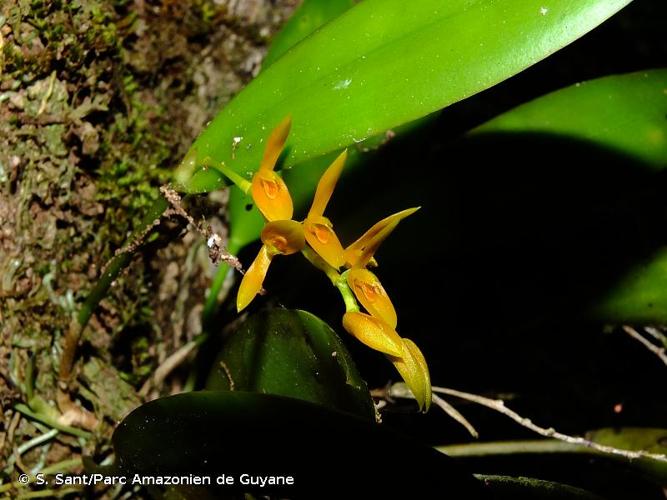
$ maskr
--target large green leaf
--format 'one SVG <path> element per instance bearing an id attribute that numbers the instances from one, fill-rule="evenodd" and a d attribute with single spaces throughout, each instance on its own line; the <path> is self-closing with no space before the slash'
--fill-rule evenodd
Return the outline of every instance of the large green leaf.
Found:
<path id="1" fill-rule="evenodd" d="M 667 168 L 667 97 L 664 92 L 667 87 L 667 69 L 656 69 L 622 75 L 610 76 L 577 84 L 541 97 L 501 115 L 474 130 L 472 134 L 495 133 L 540 133 L 556 135 L 583 140 L 635 157 L 650 166 L 658 168 Z"/>
<path id="2" fill-rule="evenodd" d="M 656 69 L 623 75 L 610 76 L 574 85 L 539 98 L 503 114 L 472 131 L 471 136 L 480 136 L 486 134 L 544 134 L 583 141 L 638 160 L 637 165 L 657 171 L 667 168 L 667 109 L 667 69 Z M 592 312 L 595 317 L 608 321 L 646 323 L 667 321 L 667 248 L 656 248 L 653 254 L 639 262 L 593 305 Z"/>
<path id="3" fill-rule="evenodd" d="M 290 50 L 244 89 L 209 125 L 198 138 L 176 173 L 176 181 L 188 191 L 210 191 L 225 184 L 224 177 L 214 168 L 222 162 L 242 175 L 250 175 L 258 166 L 268 133 L 285 115 L 292 115 L 294 125 L 287 144 L 284 166 L 288 167 L 379 134 L 388 129 L 413 120 L 487 88 L 521 71 L 588 32 L 627 4 L 631 0 L 560 0 L 545 6 L 530 0 L 452 0 L 446 3 L 439 0 L 365 0 L 326 25 Z"/>
<path id="4" fill-rule="evenodd" d="M 348 411 L 373 421 L 375 415 L 374 406 L 367 387 L 342 341 L 328 325 L 310 313 L 303 311 L 276 309 L 254 315 L 244 322 L 242 326 L 226 338 L 207 383 L 207 388 L 217 390 L 240 390 L 288 396 L 324 405 L 340 411 Z"/>
<path id="5" fill-rule="evenodd" d="M 278 60 L 293 47 L 322 26 L 338 16 L 356 4 L 357 0 L 305 0 L 302 4 L 294 13 L 286 24 L 272 40 L 268 51 L 262 63 L 262 71 Z"/>
<path id="6" fill-rule="evenodd" d="M 117 459 L 116 475 L 186 476 L 190 474 L 215 478 L 224 474 L 235 479 L 235 484 L 216 489 L 218 495 L 235 490 L 253 490 L 264 495 L 275 493 L 281 498 L 364 498 L 364 494 L 374 494 L 367 498 L 391 497 L 402 491 L 404 498 L 416 498 L 438 489 L 444 498 L 479 498 L 480 486 L 474 478 L 441 453 L 384 429 L 381 425 L 299 400 L 272 395 L 240 392 L 216 391 L 188 393 L 151 401 L 132 412 L 116 429 L 112 438 Z M 247 487 L 239 484 L 242 474 L 259 475 L 290 475 L 294 477 L 294 486 Z"/>

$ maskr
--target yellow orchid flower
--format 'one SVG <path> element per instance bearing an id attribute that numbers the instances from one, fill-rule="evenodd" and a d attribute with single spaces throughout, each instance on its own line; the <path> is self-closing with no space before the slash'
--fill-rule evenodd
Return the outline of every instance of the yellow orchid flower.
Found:
<path id="1" fill-rule="evenodd" d="M 282 178 L 274 171 L 275 165 L 283 149 L 291 127 L 291 117 L 287 116 L 278 125 L 269 136 L 262 161 L 258 170 L 253 176 L 250 187 L 252 197 L 259 210 L 268 221 L 292 219 L 293 214 L 293 203 L 287 187 Z"/>
<path id="2" fill-rule="evenodd" d="M 289 255 L 301 251 L 305 245 L 305 240 L 302 225 L 296 221 L 288 220 L 280 220 L 267 223 L 261 234 L 263 245 L 254 261 L 243 277 L 237 295 L 237 312 L 241 311 L 247 307 L 261 290 L 270 264 L 275 255 Z"/>
<path id="3" fill-rule="evenodd" d="M 348 151 L 344 150 L 331 164 L 319 180 L 311 207 L 304 222 L 305 237 L 308 243 L 322 259 L 335 269 L 340 268 L 343 264 L 343 248 L 336 234 L 330 221 L 324 216 L 324 212 L 333 192 L 346 160 Z"/>
<path id="4" fill-rule="evenodd" d="M 413 341 L 407 338 L 402 338 L 402 354 L 397 357 L 390 355 L 388 356 L 412 392 L 421 410 L 428 411 L 431 404 L 432 397 L 432 393 L 429 370 L 425 358 L 419 349 Z"/>
<path id="5" fill-rule="evenodd" d="M 404 218 L 417 211 L 419 207 L 404 210 L 379 221 L 347 248 L 343 248 L 330 220 L 324 214 L 346 160 L 348 151 L 343 151 L 330 165 L 320 179 L 309 211 L 302 224 L 293 220 L 293 204 L 288 188 L 280 176 L 273 171 L 285 144 L 291 127 L 291 119 L 288 115 L 270 134 L 261 164 L 250 183 L 230 170 L 227 175 L 245 191 L 250 191 L 255 204 L 268 222 L 261 233 L 262 248 L 243 278 L 237 296 L 237 308 L 239 312 L 249 305 L 260 291 L 272 260 L 276 255 L 289 255 L 301 251 L 315 266 L 324 271 L 341 293 L 346 309 L 342 322 L 345 330 L 367 346 L 386 354 L 413 393 L 421 409 L 427 411 L 431 403 L 430 377 L 425 358 L 417 346 L 409 339 L 400 337 L 396 330 L 397 314 L 387 293 L 375 274 L 365 268 L 369 265 L 377 265 L 373 256 L 381 244 Z M 349 269 L 342 275 L 339 271 L 343 266 Z M 358 311 L 360 303 L 367 312 Z"/>
<path id="6" fill-rule="evenodd" d="M 392 328 L 396 329 L 397 323 L 397 315 L 394 307 L 388 295 L 376 275 L 366 269 L 354 268 L 346 273 L 347 282 L 357 299 L 368 312 L 373 316 L 382 320 Z"/>

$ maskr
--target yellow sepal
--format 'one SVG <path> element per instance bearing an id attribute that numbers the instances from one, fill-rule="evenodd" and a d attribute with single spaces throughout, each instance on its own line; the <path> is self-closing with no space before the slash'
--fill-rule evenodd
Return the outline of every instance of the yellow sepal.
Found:
<path id="1" fill-rule="evenodd" d="M 393 231 L 400 221 L 417 211 L 421 207 L 415 207 L 398 212 L 383 219 L 374 225 L 368 230 L 358 239 L 344 250 L 344 255 L 343 259 L 347 267 L 364 267 L 372 260 L 375 253 L 380 245 L 389 235 Z"/>
<path id="2" fill-rule="evenodd" d="M 318 183 L 311 207 L 308 213 L 308 218 L 323 216 L 327 205 L 332 195 L 345 163 L 347 156 L 347 150 L 344 150 L 332 163 L 327 169 L 321 177 Z"/>
<path id="3" fill-rule="evenodd" d="M 398 357 L 403 355 L 403 344 L 402 340 L 395 330 L 381 320 L 364 313 L 358 312 L 347 312 L 343 317 L 343 325 L 346 331 L 347 331 L 361 342 L 371 348 L 392 356 Z"/>
<path id="4" fill-rule="evenodd" d="M 237 295 L 237 311 L 239 312 L 246 308 L 260 291 L 273 256 L 266 245 L 263 245 L 254 261 L 243 277 Z"/>
<path id="5" fill-rule="evenodd" d="M 263 158 L 260 164 L 259 170 L 269 171 L 273 171 L 276 163 L 284 147 L 291 128 L 291 116 L 287 115 L 273 130 L 267 140 Z"/>

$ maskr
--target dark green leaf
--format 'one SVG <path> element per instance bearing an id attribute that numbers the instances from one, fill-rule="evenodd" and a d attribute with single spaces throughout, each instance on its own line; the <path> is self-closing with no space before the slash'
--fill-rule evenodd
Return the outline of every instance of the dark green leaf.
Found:
<path id="1" fill-rule="evenodd" d="M 520 134 L 543 134 L 586 142 L 638 160 L 640 165 L 648 169 L 661 170 L 667 167 L 667 99 L 664 92 L 667 87 L 667 69 L 657 69 L 623 75 L 611 76 L 577 84 L 542 97 L 503 114 L 473 131 L 471 135 L 507 133 Z M 667 321 L 667 250 L 659 248 L 649 258 L 639 262 L 593 306 L 593 315 L 606 321 L 644 323 Z"/>
<path id="2" fill-rule="evenodd" d="M 304 311 L 275 309 L 253 315 L 226 339 L 207 383 L 207 389 L 226 390 L 235 390 L 250 391 L 294 397 L 358 415 L 371 420 L 375 418 L 374 406 L 367 387 L 342 341 L 328 325 L 313 315 Z"/>
<path id="3" fill-rule="evenodd" d="M 436 451 L 390 432 L 374 423 L 303 401 L 271 395 L 239 392 L 216 391 L 183 394 L 151 401 L 132 412 L 116 429 L 113 438 L 119 474 L 170 475 L 210 475 L 213 479 L 222 474 L 234 477 L 237 490 L 241 474 L 277 474 L 294 476 L 295 486 L 252 488 L 261 494 L 278 493 L 284 498 L 360 498 L 372 492 L 374 498 L 401 493 L 413 498 L 438 490 L 449 498 L 479 498 L 480 484 L 469 474 L 459 469 L 452 460 Z M 217 492 L 233 490 L 233 486 L 225 486 Z M 240 486 L 243 491 L 251 488 Z"/>
<path id="4" fill-rule="evenodd" d="M 636 451 L 641 450 L 657 454 L 667 455 L 667 429 L 655 428 L 636 428 L 626 427 L 624 428 L 609 428 L 601 429 L 588 433 L 586 437 L 591 440 L 601 444 L 623 449 Z M 630 461 L 633 467 L 637 468 L 654 481 L 663 486 L 667 486 L 667 463 L 649 459 L 640 459 Z"/>

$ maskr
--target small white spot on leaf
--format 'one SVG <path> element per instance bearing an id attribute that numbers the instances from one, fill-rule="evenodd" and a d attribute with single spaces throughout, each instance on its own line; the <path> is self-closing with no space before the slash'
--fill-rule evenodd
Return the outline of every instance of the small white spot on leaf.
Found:
<path id="1" fill-rule="evenodd" d="M 344 79 L 346 80 L 342 80 L 339 82 L 334 86 L 334 90 L 340 90 L 347 89 L 350 85 L 352 81 L 351 79 Z"/>

